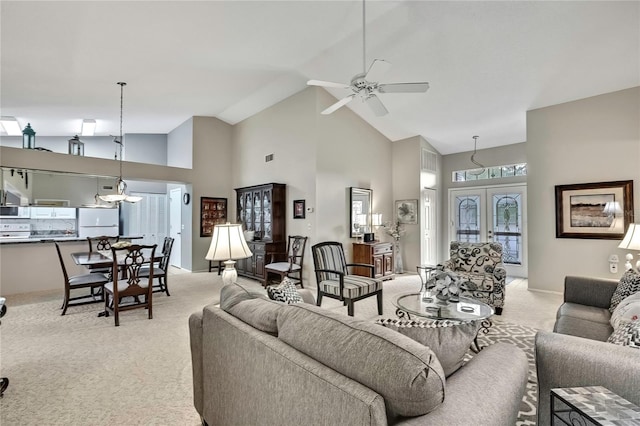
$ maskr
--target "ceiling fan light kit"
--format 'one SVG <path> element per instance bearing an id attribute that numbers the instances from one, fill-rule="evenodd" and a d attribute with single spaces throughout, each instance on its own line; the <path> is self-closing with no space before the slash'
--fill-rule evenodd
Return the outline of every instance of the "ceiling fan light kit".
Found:
<path id="1" fill-rule="evenodd" d="M 376 116 L 384 116 L 389 112 L 377 95 L 383 93 L 415 93 L 426 92 L 429 88 L 428 82 L 400 83 L 396 83 L 384 84 L 379 82 L 391 67 L 391 63 L 382 59 L 375 59 L 372 63 L 368 70 L 366 70 L 366 36 L 365 1 L 363 0 L 363 38 L 363 73 L 356 74 L 351 80 L 350 84 L 345 84 L 319 80 L 309 80 L 306 85 L 330 88 L 351 89 L 353 93 L 341 99 L 321 112 L 321 114 L 326 115 L 330 114 L 353 100 L 358 95 L 362 102 L 366 103 Z"/>

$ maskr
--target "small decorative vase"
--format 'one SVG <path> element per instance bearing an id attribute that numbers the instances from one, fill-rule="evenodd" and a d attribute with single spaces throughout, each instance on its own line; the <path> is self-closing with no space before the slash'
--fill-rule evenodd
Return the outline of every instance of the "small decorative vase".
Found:
<path id="1" fill-rule="evenodd" d="M 400 240 L 395 238 L 394 243 L 394 273 L 398 274 L 402 274 L 404 271 L 401 249 Z"/>

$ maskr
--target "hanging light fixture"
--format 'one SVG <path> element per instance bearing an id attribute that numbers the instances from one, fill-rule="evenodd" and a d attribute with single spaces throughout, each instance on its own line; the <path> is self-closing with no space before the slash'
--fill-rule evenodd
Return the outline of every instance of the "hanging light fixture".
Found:
<path id="1" fill-rule="evenodd" d="M 143 197 L 135 196 L 130 196 L 126 194 L 127 185 L 122 178 L 122 160 L 123 138 L 122 128 L 123 118 L 123 87 L 127 84 L 124 82 L 118 82 L 117 84 L 121 86 L 120 107 L 120 126 L 119 137 L 114 137 L 114 142 L 119 145 L 119 174 L 115 185 L 116 193 L 114 194 L 100 195 L 99 198 L 104 201 L 114 203 L 129 202 L 134 203 L 141 200 Z"/>
<path id="2" fill-rule="evenodd" d="M 475 156 L 477 152 L 477 140 L 480 136 L 473 136 L 474 142 L 474 149 L 473 154 L 472 154 L 470 159 L 473 164 L 477 166 L 478 166 L 478 168 L 473 170 L 468 171 L 468 173 L 478 176 L 485 172 L 485 166 L 480 163 L 476 160 L 475 161 Z"/>

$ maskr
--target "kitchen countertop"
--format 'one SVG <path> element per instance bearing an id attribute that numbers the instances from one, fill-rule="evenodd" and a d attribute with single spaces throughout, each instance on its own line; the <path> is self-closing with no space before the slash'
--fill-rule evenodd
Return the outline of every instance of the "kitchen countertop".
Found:
<path id="1" fill-rule="evenodd" d="M 77 236 L 65 236 L 51 237 L 40 236 L 36 237 L 33 237 L 21 239 L 17 238 L 5 239 L 0 239 L 0 245 L 7 244 L 49 243 L 55 241 L 59 242 L 63 242 L 86 241 L 86 238 L 81 238 Z M 141 239 L 144 237 L 138 236 L 120 236 L 120 240 L 128 240 Z"/>

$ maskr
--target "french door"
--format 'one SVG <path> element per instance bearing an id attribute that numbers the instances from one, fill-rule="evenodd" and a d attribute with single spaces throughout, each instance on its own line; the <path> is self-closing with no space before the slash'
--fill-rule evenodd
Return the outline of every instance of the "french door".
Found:
<path id="1" fill-rule="evenodd" d="M 450 190 L 450 241 L 479 242 L 491 241 L 501 243 L 503 247 L 503 260 L 509 276 L 527 277 L 526 240 L 526 185 L 505 185 L 500 186 L 466 188 Z"/>

